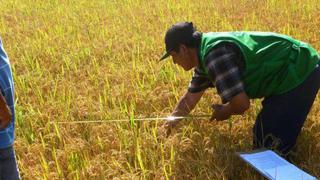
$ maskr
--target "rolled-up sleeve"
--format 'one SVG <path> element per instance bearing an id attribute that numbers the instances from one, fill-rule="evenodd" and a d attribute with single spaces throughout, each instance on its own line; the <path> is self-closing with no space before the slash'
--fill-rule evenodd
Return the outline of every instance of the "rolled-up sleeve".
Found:
<path id="1" fill-rule="evenodd" d="M 244 86 L 241 77 L 239 66 L 236 62 L 239 62 L 239 56 L 235 50 L 229 46 L 222 44 L 215 48 L 210 51 L 205 58 L 205 64 L 208 70 L 208 75 L 214 79 L 214 84 L 221 99 L 223 103 L 229 102 L 233 97 L 242 92 L 244 92 Z"/>
<path id="2" fill-rule="evenodd" d="M 192 93 L 195 93 L 203 91 L 207 89 L 207 88 L 214 87 L 214 86 L 211 79 L 209 79 L 207 75 L 202 73 L 201 72 L 200 67 L 198 67 L 194 69 L 193 75 L 191 80 L 189 84 L 188 91 Z"/>

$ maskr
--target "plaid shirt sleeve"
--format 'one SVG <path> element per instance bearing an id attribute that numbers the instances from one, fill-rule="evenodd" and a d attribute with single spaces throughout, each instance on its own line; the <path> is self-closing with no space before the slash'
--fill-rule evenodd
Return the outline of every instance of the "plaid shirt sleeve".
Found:
<path id="1" fill-rule="evenodd" d="M 205 90 L 210 87 L 214 87 L 214 86 L 212 82 L 208 77 L 206 74 L 201 73 L 200 67 L 196 67 L 194 70 L 191 82 L 190 83 L 188 89 L 189 92 L 194 93 L 200 92 Z"/>
<path id="2" fill-rule="evenodd" d="M 198 68 L 195 69 L 191 82 L 189 86 L 189 92 L 195 91 L 199 91 L 204 90 L 209 87 L 216 87 L 218 93 L 221 98 L 223 103 L 226 103 L 230 101 L 232 97 L 244 91 L 244 86 L 241 79 L 240 70 L 242 66 L 239 62 L 241 62 L 239 52 L 234 45 L 229 44 L 225 43 L 219 45 L 213 49 L 206 55 L 205 60 L 205 65 L 208 70 L 209 77 L 204 76 L 206 75 L 201 74 Z"/>

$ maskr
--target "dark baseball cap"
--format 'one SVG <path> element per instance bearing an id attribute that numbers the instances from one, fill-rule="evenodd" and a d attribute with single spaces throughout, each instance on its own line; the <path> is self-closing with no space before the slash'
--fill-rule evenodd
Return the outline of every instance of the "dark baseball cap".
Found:
<path id="1" fill-rule="evenodd" d="M 165 40 L 166 50 L 160 58 L 160 61 L 170 56 L 169 52 L 179 47 L 180 44 L 185 44 L 189 42 L 192 38 L 193 34 L 195 31 L 195 29 L 192 22 L 178 22 L 170 27 L 167 31 L 165 36 Z"/>

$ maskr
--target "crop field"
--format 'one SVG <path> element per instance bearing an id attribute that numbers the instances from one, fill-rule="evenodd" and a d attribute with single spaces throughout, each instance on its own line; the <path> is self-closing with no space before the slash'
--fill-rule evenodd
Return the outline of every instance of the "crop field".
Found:
<path id="1" fill-rule="evenodd" d="M 233 116 L 230 120 L 221 122 L 211 122 L 205 118 L 201 118 L 183 121 L 168 138 L 157 131 L 165 121 L 130 122 L 105 122 L 109 119 L 136 118 L 169 116 L 180 96 L 186 91 L 193 71 L 186 72 L 181 68 L 173 64 L 171 59 L 161 62 L 157 61 L 164 50 L 164 36 L 168 27 L 179 21 L 192 21 L 199 31 L 271 31 L 286 34 L 311 44 L 320 52 L 320 0 L 204 0 L 198 1 L 182 0 L 6 0 L 0 0 L 0 35 L 11 62 L 15 81 L 16 115 L 16 134 L 15 147 L 20 172 L 23 179 L 254 179 L 264 179 L 236 156 L 235 152 L 252 150 L 252 128 L 257 114 L 261 108 L 260 100 L 252 100 L 250 109 L 243 116 Z M 320 178 L 320 96 L 318 95 L 294 149 L 293 163 L 314 176 Z M 221 103 L 215 89 L 209 89 L 191 114 L 202 115 L 211 113 L 210 104 Z M 104 119 L 104 123 L 58 124 L 57 121 L 92 121 Z"/>

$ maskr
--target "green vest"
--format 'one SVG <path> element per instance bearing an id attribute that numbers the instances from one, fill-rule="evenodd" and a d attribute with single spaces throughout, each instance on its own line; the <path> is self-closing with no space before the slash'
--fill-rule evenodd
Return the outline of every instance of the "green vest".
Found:
<path id="1" fill-rule="evenodd" d="M 200 52 L 200 63 L 203 73 L 208 75 L 208 71 L 204 65 L 204 59 L 208 52 L 214 47 L 220 43 L 225 42 L 231 42 L 237 44 L 243 53 L 244 59 L 244 69 L 241 74 L 243 83 L 245 87 L 245 91 L 250 98 L 260 98 L 284 93 L 296 87 L 303 82 L 314 69 L 319 60 L 319 56 L 316 50 L 306 43 L 294 39 L 288 36 L 267 32 L 213 32 L 211 33 L 203 33 L 199 50 Z"/>

